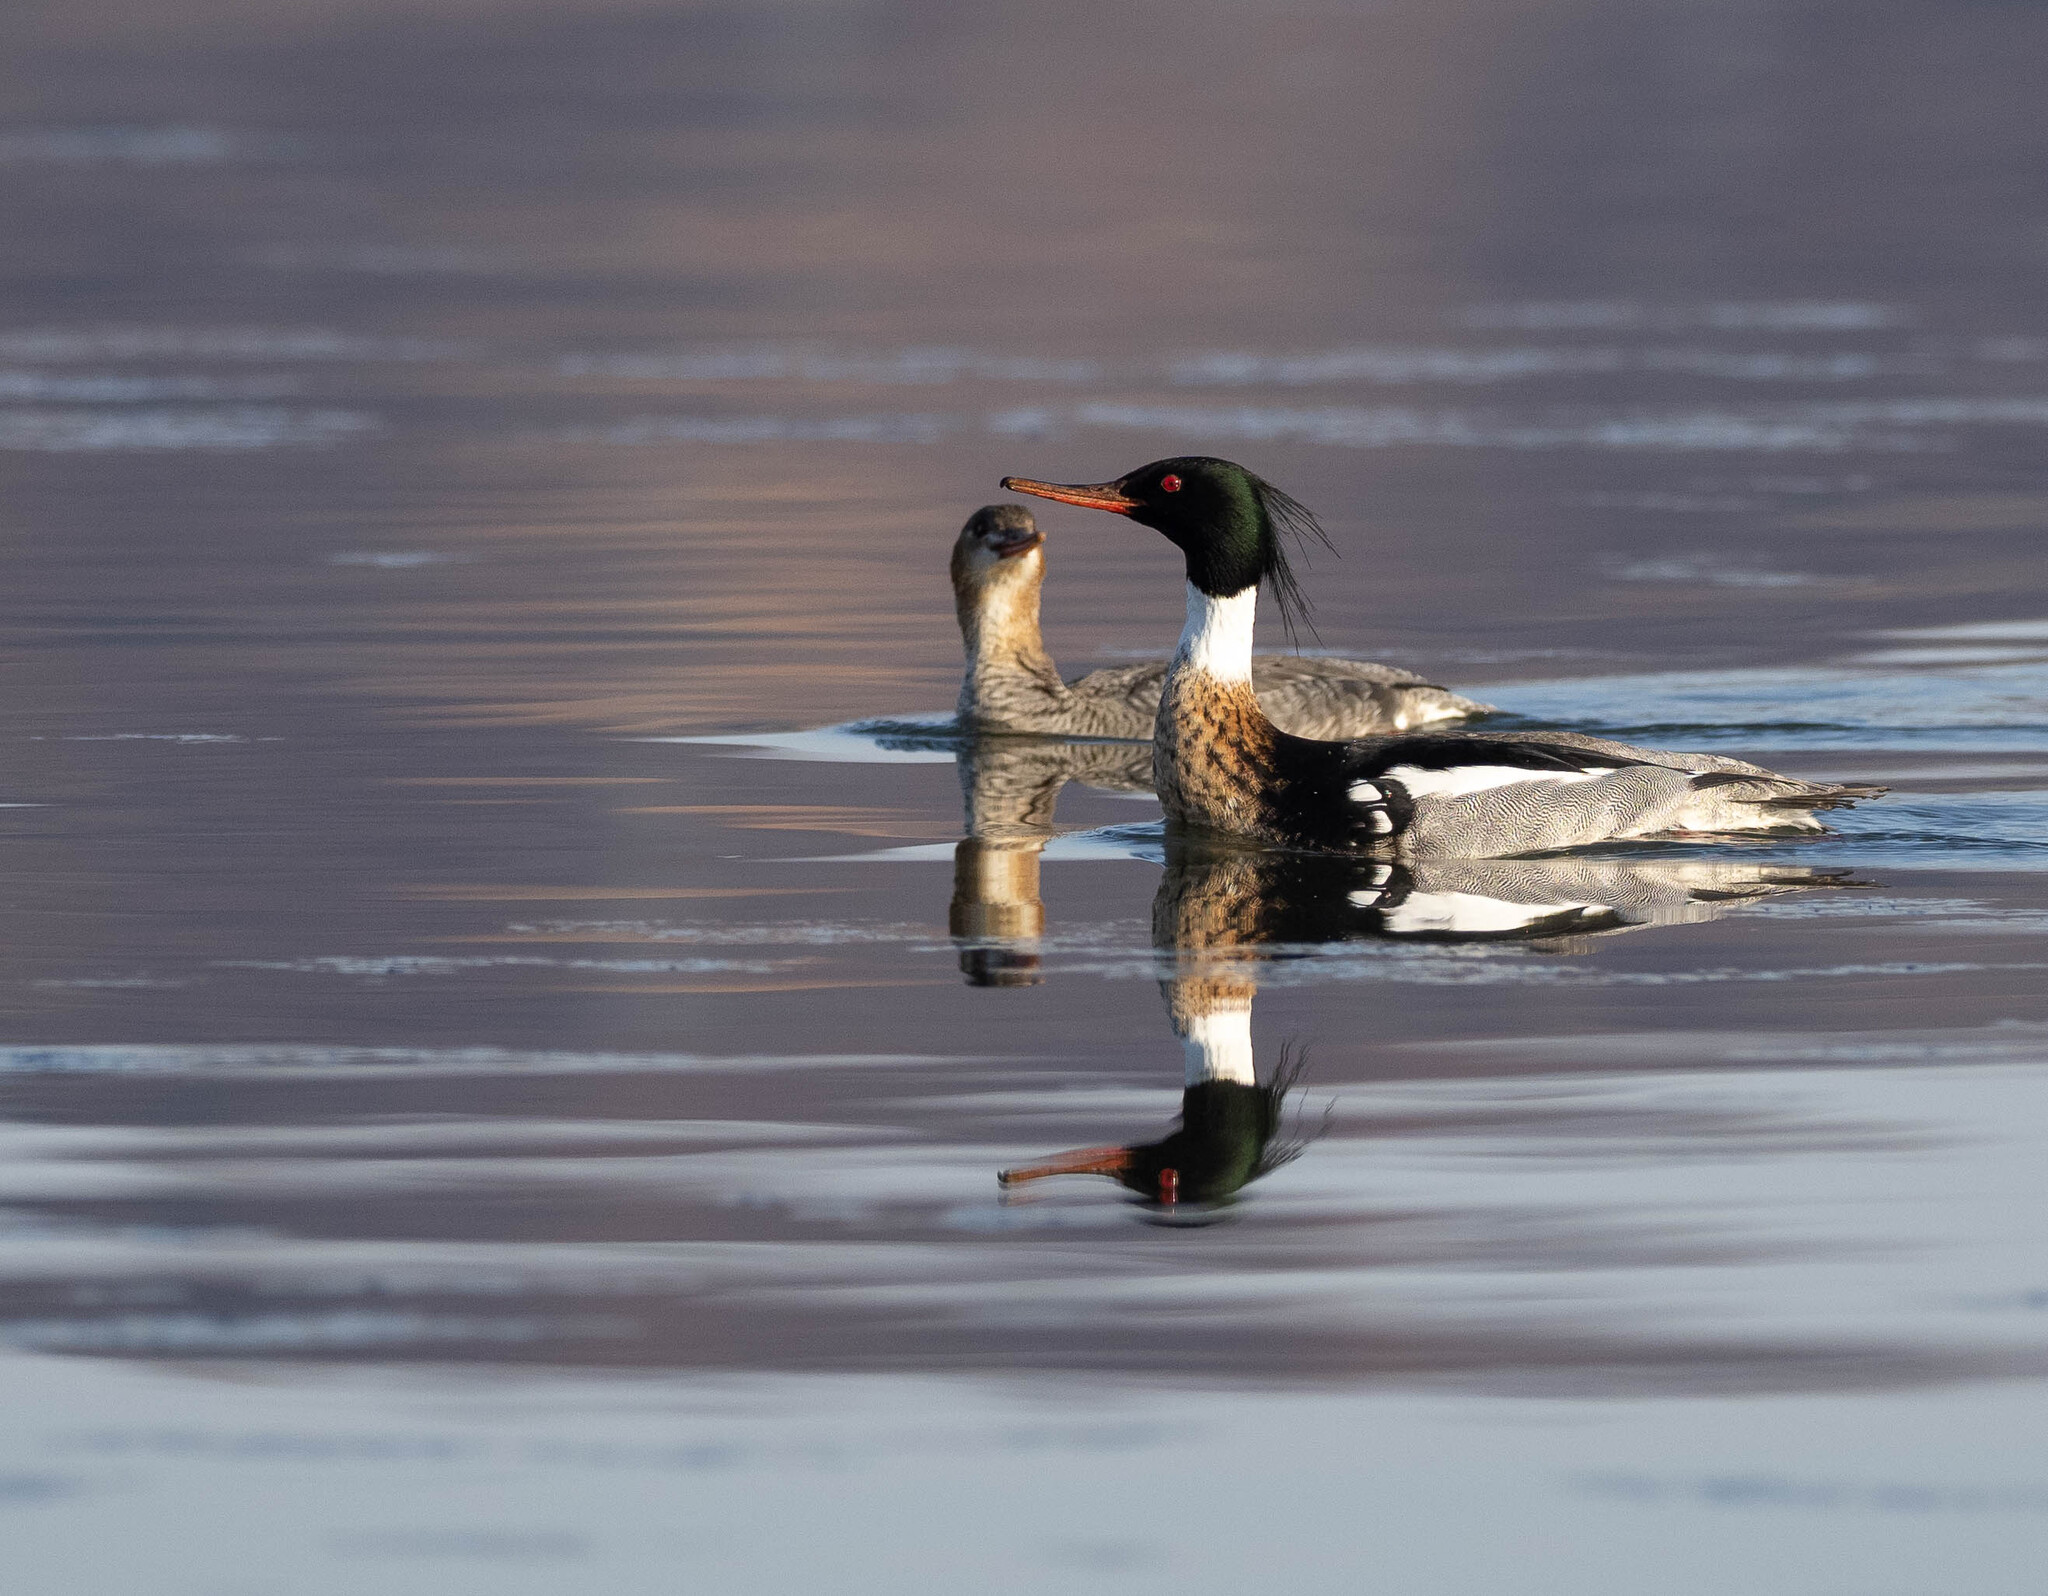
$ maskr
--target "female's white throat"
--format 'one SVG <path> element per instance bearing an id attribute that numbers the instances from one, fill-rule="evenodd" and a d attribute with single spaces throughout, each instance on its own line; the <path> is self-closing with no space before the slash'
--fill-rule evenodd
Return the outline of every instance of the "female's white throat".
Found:
<path id="1" fill-rule="evenodd" d="M 1257 589 L 1256 585 L 1228 597 L 1213 597 L 1189 582 L 1187 590 L 1187 618 L 1177 649 L 1176 663 L 1222 682 L 1250 682 Z"/>
<path id="2" fill-rule="evenodd" d="M 958 600 L 970 654 L 1003 654 L 1040 646 L 1040 603 L 1042 571 L 1020 563 L 1015 570 L 1001 569 L 995 578 L 969 591 Z"/>

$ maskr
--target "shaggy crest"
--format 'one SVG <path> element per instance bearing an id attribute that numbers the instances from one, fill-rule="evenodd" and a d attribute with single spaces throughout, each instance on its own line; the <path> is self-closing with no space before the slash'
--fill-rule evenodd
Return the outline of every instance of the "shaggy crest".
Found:
<path id="1" fill-rule="evenodd" d="M 1289 556 L 1290 545 L 1297 550 L 1311 539 L 1334 554 L 1338 551 L 1312 512 L 1278 487 L 1251 473 L 1245 474 L 1273 532 L 1263 551 L 1262 583 L 1273 596 L 1291 645 L 1299 646 L 1297 627 L 1304 628 L 1313 640 L 1321 641 L 1312 620 L 1312 605 L 1296 577 Z"/>

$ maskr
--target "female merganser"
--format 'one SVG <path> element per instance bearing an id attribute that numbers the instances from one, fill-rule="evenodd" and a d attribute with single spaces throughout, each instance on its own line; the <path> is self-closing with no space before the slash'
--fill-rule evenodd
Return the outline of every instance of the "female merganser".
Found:
<path id="1" fill-rule="evenodd" d="M 1571 733 L 1398 735 L 1345 742 L 1308 740 L 1282 731 L 1262 712 L 1249 679 L 1258 585 L 1269 582 L 1286 616 L 1306 608 L 1288 561 L 1282 535 L 1321 534 L 1311 514 L 1288 496 L 1237 464 L 1211 456 L 1156 461 L 1112 482 L 1076 486 L 1005 477 L 1005 489 L 1125 515 L 1160 531 L 1184 551 L 1187 585 L 1187 622 L 1167 675 L 1154 735 L 1154 786 L 1171 821 L 1292 848 L 1398 856 L 1501 857 L 1659 834 L 1824 830 L 1814 812 L 1882 794 L 1884 787 L 1806 782 L 1720 756 L 1654 750 Z"/>
<path id="2" fill-rule="evenodd" d="M 1043 538 L 1026 506 L 998 503 L 978 510 L 964 525 L 951 554 L 951 576 L 968 665 L 957 706 L 961 726 L 981 732 L 1150 740 L 1169 662 L 1158 660 L 1099 671 L 1065 682 L 1044 646 L 1040 629 L 1040 594 L 1045 572 Z M 1267 655 L 1251 661 L 1251 686 L 1263 709 L 1276 725 L 1298 736 L 1341 739 L 1453 721 L 1491 710 L 1395 667 L 1346 659 Z"/>

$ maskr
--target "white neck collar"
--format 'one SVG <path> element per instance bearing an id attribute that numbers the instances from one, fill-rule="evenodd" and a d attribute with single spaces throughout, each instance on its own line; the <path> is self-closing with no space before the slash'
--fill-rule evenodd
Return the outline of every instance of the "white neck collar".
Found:
<path id="1" fill-rule="evenodd" d="M 1187 617 L 1176 655 L 1177 662 L 1219 681 L 1249 683 L 1257 591 L 1256 585 L 1230 597 L 1219 598 L 1208 595 L 1189 582 L 1187 589 Z"/>
<path id="2" fill-rule="evenodd" d="M 1211 1082 L 1224 1082 L 1246 1085 L 1256 1085 L 1256 1071 L 1252 1048 L 1250 998 L 1237 1003 L 1225 1002 L 1211 1011 L 1191 1017 L 1183 1034 L 1185 1083 L 1190 1086 Z"/>

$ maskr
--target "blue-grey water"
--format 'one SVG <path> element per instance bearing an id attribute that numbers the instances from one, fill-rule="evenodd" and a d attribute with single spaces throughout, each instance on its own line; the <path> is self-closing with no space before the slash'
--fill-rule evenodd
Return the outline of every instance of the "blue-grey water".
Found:
<path id="1" fill-rule="evenodd" d="M 1988 5 L 1485 3 L 948 8 L 856 2 L 32 0 L 0 58 L 0 507 L 8 547 L 0 699 L 0 1545 L 22 1596 L 568 1596 L 695 1591 L 1381 1591 L 1408 1596 L 2032 1596 L 2048 1514 L 2048 130 L 2038 111 L 2048 10 Z M 1241 458 L 1318 511 L 1339 552 L 1313 564 L 1319 648 L 1396 660 L 1537 723 L 1742 754 L 1809 776 L 1892 784 L 1821 838 L 1647 844 L 1379 883 L 1341 866 L 1192 849 L 1164 833 L 1138 748 L 960 744 L 944 727 L 960 668 L 945 553 L 1005 472 L 1087 481 L 1187 450 Z M 1189 1114 L 1169 1007 L 1251 1016 L 1274 1124 L 1204 1203 L 1075 1175 L 999 1190 L 995 1176 L 1066 1148 L 1157 1143 Z M 1068 670 L 1166 651 L 1183 602 L 1174 551 L 1142 528 L 1048 506 L 1047 640 Z"/>

